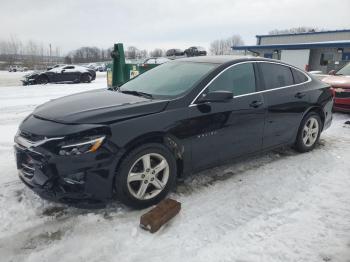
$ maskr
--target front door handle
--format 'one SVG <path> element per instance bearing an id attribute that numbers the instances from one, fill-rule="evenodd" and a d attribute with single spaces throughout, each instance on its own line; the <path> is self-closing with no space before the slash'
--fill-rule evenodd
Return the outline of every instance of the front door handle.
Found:
<path id="1" fill-rule="evenodd" d="M 306 94 L 304 93 L 299 92 L 295 94 L 295 97 L 300 99 L 304 97 L 305 97 Z"/>
<path id="2" fill-rule="evenodd" d="M 263 102 L 261 101 L 254 101 L 250 103 L 250 107 L 257 108 L 261 106 L 262 104 L 263 106 Z"/>

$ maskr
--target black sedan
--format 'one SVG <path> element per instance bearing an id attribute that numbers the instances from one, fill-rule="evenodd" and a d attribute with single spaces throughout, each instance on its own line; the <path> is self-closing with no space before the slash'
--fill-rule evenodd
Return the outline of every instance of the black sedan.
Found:
<path id="1" fill-rule="evenodd" d="M 207 55 L 207 54 L 206 50 L 202 47 L 196 46 L 192 46 L 194 47 L 190 47 L 187 49 L 185 49 L 184 54 L 189 57 L 196 56 L 203 56 Z"/>
<path id="2" fill-rule="evenodd" d="M 166 56 L 169 57 L 173 57 L 184 56 L 184 52 L 180 49 L 170 49 L 166 51 Z"/>
<path id="3" fill-rule="evenodd" d="M 22 81 L 24 85 L 45 84 L 50 83 L 58 83 L 62 82 L 73 83 L 88 83 L 96 79 L 96 72 L 93 70 L 85 67 L 73 65 L 66 65 L 60 66 L 58 65 L 49 70 L 42 72 L 34 72 L 30 74 L 24 76 L 24 78 Z"/>
<path id="4" fill-rule="evenodd" d="M 236 158 L 250 155 L 286 145 L 294 146 L 300 152 L 310 151 L 315 147 L 322 131 L 331 126 L 333 98 L 329 85 L 318 80 L 299 69 L 279 61 L 260 58 L 238 58 L 225 57 L 200 57 L 179 59 L 165 63 L 138 76 L 114 91 L 102 90 L 86 92 L 57 99 L 40 106 L 22 122 L 15 138 L 15 148 L 20 179 L 29 187 L 42 196 L 53 200 L 109 200 L 115 195 L 125 204 L 138 208 L 150 206 L 162 200 L 175 184 L 177 178 L 183 178 L 189 174 Z"/>

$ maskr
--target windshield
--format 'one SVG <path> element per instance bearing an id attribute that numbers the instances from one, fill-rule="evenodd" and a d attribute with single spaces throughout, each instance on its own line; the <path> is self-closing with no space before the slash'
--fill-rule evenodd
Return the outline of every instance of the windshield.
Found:
<path id="1" fill-rule="evenodd" d="M 338 71 L 337 70 L 336 75 L 346 75 L 350 76 L 350 63 L 349 63 L 346 65 Z"/>
<path id="2" fill-rule="evenodd" d="M 121 86 L 120 91 L 135 91 L 149 94 L 155 97 L 173 97 L 181 95 L 191 89 L 197 81 L 198 81 L 218 65 L 207 63 L 200 63 L 177 61 L 171 61 L 156 67 L 142 74 Z"/>

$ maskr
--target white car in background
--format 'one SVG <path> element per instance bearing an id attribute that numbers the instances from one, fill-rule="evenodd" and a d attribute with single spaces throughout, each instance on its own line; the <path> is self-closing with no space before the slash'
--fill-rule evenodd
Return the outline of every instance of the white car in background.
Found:
<path id="1" fill-rule="evenodd" d="M 24 72 L 28 70 L 28 69 L 27 67 L 15 66 L 11 66 L 8 68 L 8 72 Z"/>

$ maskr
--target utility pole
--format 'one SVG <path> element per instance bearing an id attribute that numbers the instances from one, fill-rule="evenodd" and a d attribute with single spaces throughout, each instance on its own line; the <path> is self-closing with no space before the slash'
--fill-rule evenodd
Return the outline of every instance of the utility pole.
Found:
<path id="1" fill-rule="evenodd" d="M 50 65 L 52 62 L 52 57 L 51 59 L 52 51 L 51 42 L 49 45 L 49 55 Z"/>

